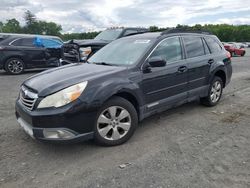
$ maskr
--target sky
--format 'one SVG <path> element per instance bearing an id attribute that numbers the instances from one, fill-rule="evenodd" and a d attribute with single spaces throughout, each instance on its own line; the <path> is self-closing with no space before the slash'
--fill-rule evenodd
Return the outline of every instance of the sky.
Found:
<path id="1" fill-rule="evenodd" d="M 0 0 L 0 21 L 4 22 L 8 19 L 15 18 L 22 24 L 24 24 L 23 14 L 27 10 L 29 10 L 35 14 L 38 19 L 46 21 L 52 21 L 61 25 L 64 33 L 96 31 L 102 30 L 108 27 L 119 27 L 123 26 L 138 27 L 136 26 L 146 27 L 154 25 L 160 27 L 173 27 L 179 24 L 191 25 L 200 24 L 219 24 L 224 23 L 237 25 L 244 24 L 250 24 L 250 0 Z"/>

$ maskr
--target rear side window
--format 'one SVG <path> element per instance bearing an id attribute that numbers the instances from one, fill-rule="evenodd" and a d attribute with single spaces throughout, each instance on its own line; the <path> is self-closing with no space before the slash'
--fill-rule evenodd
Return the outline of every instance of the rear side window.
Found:
<path id="1" fill-rule="evenodd" d="M 22 46 L 34 47 L 34 38 L 25 38 L 23 39 L 22 40 Z"/>
<path id="2" fill-rule="evenodd" d="M 208 45 L 211 52 L 212 53 L 217 53 L 222 50 L 222 48 L 216 39 L 215 39 L 211 37 L 205 37 L 205 39 Z"/>
<path id="3" fill-rule="evenodd" d="M 182 50 L 180 42 L 179 37 L 173 37 L 175 38 L 170 38 L 166 39 L 159 44 L 155 50 L 151 55 L 150 57 L 155 57 L 159 56 L 166 60 L 167 63 L 180 60 L 182 59 Z"/>
<path id="4" fill-rule="evenodd" d="M 34 38 L 19 38 L 21 39 L 17 39 L 12 42 L 11 45 L 16 46 L 21 46 L 32 47 L 36 46 L 34 44 Z"/>
<path id="5" fill-rule="evenodd" d="M 205 55 L 205 52 L 202 40 L 200 37 L 184 36 L 186 37 L 183 37 L 184 42 L 187 55 L 188 58 L 191 58 L 200 56 Z"/>

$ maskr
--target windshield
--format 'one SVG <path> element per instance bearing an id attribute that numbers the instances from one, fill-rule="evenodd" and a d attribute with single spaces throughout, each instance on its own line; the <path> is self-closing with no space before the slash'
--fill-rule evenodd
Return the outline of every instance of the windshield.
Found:
<path id="1" fill-rule="evenodd" d="M 119 66 L 126 66 L 131 65 L 136 63 L 146 51 L 153 43 L 153 41 L 148 39 L 144 39 L 124 38 L 125 39 L 120 39 L 113 42 L 107 45 L 101 49 L 96 53 L 89 59 L 89 63 L 98 63 L 115 65 Z"/>
<path id="2" fill-rule="evenodd" d="M 114 40 L 118 38 L 122 32 L 124 30 L 120 29 L 108 29 L 104 31 L 103 31 L 94 38 L 97 40 L 107 40 L 111 41 L 109 40 Z"/>

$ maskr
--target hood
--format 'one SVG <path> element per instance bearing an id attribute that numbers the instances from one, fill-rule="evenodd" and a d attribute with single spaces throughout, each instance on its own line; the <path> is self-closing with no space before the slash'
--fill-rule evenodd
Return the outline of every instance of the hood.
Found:
<path id="1" fill-rule="evenodd" d="M 75 84 L 85 81 L 89 81 L 95 79 L 95 78 L 99 78 L 108 74 L 115 73 L 126 69 L 126 67 L 109 66 L 90 64 L 84 63 L 86 64 L 74 64 L 66 66 L 64 66 L 45 71 L 29 78 L 22 84 L 38 93 L 38 96 L 43 97 L 56 92 L 63 89 Z"/>

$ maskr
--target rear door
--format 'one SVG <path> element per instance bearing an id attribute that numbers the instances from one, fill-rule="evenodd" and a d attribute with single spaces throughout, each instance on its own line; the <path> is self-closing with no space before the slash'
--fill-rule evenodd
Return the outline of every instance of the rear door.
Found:
<path id="1" fill-rule="evenodd" d="M 46 49 L 42 47 L 39 47 L 35 46 L 34 42 L 35 38 L 31 37 L 26 37 L 28 38 L 21 38 L 13 42 L 11 45 L 15 46 L 23 52 L 25 60 L 26 65 L 29 67 L 46 67 Z"/>
<path id="2" fill-rule="evenodd" d="M 213 64 L 214 60 L 211 56 L 208 48 L 207 45 L 204 40 L 201 36 L 197 36 L 189 35 L 187 36 L 183 36 L 182 38 L 184 43 L 186 55 L 186 59 L 188 70 L 188 96 L 190 99 L 195 98 L 198 96 L 202 96 L 205 91 L 207 84 L 207 80 L 209 76 L 210 66 Z"/>
<path id="3" fill-rule="evenodd" d="M 167 64 L 165 67 L 151 67 L 149 72 L 143 73 L 142 90 L 143 88 L 144 97 L 147 104 L 147 111 L 150 111 L 160 107 L 165 107 L 170 104 L 174 104 L 187 98 L 187 67 L 186 62 L 183 58 L 183 50 L 181 44 L 180 37 L 170 37 L 172 38 L 167 38 L 161 41 L 149 57 L 150 58 L 159 56 L 166 60 Z"/>

